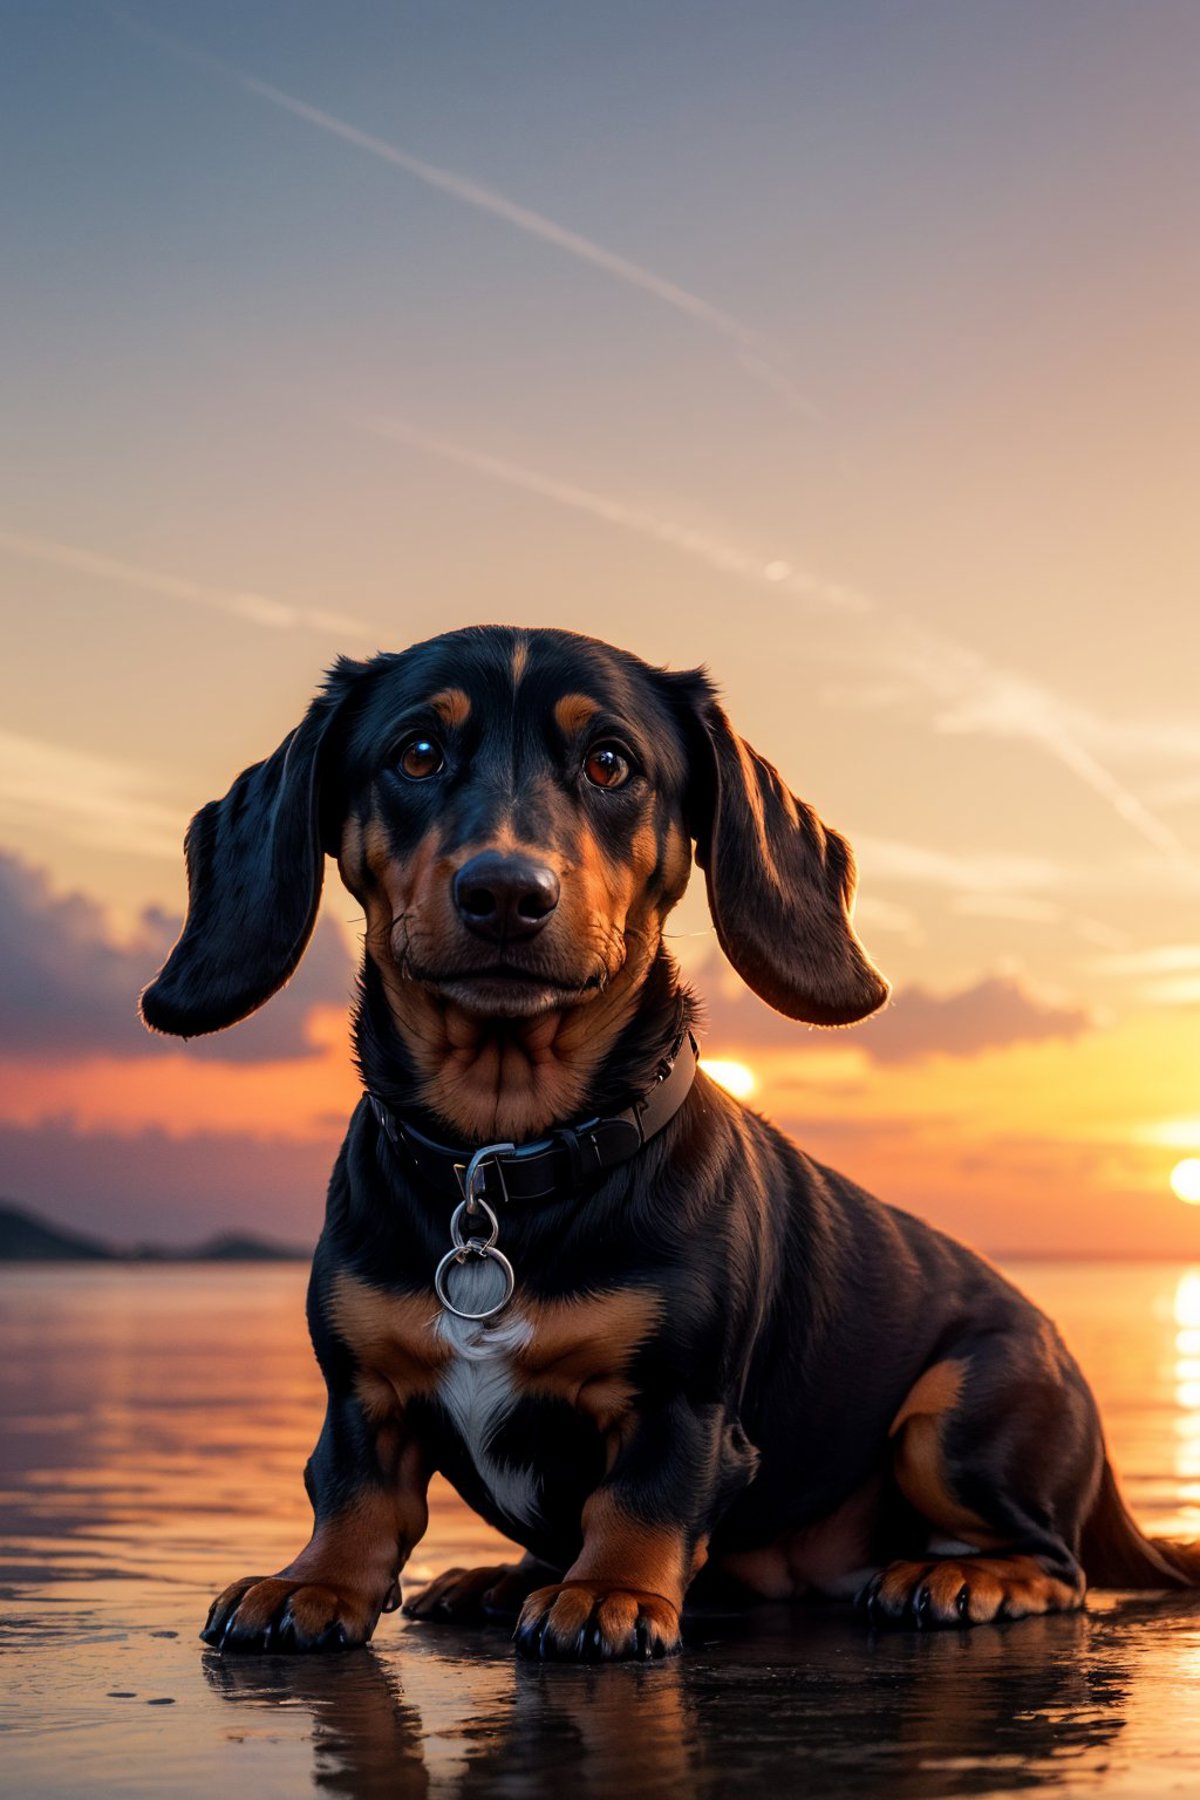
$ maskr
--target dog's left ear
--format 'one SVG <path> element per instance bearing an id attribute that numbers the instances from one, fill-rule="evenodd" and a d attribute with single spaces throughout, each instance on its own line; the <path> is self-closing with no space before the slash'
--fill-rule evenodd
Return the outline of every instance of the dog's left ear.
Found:
<path id="1" fill-rule="evenodd" d="M 320 900 L 326 850 L 337 848 L 323 825 L 323 764 L 327 739 L 352 688 L 366 667 L 342 658 L 299 724 L 267 759 L 242 772 L 223 799 L 206 804 L 192 819 L 184 841 L 190 903 L 182 933 L 161 971 L 141 995 L 141 1015 L 150 1029 L 188 1038 L 222 1029 L 243 1019 L 269 999 L 294 972 L 312 933 Z"/>
<path id="2" fill-rule="evenodd" d="M 866 1017 L 885 1003 L 890 989 L 856 936 L 850 919 L 857 878 L 854 856 L 848 841 L 821 821 L 813 809 L 793 795 L 778 773 L 734 731 L 705 675 L 691 673 L 667 677 L 678 716 L 681 701 L 692 761 L 687 805 L 698 865 L 705 870 L 710 909 L 721 948 L 743 979 L 766 1003 L 787 1016 L 818 1025 L 846 1025 Z"/>

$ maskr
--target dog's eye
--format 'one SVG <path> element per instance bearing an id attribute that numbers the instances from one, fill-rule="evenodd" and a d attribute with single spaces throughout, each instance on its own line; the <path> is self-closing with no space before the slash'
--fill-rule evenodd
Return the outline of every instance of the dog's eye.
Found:
<path id="1" fill-rule="evenodd" d="M 403 773 L 412 780 L 423 780 L 435 775 L 441 770 L 444 760 L 442 749 L 436 741 L 426 736 L 417 736 L 408 741 L 400 752 L 399 765 Z"/>
<path id="2" fill-rule="evenodd" d="M 632 771 L 629 759 L 619 746 L 612 744 L 599 744 L 590 750 L 584 764 L 584 774 L 589 782 L 598 787 L 611 790 L 620 787 L 626 783 Z"/>

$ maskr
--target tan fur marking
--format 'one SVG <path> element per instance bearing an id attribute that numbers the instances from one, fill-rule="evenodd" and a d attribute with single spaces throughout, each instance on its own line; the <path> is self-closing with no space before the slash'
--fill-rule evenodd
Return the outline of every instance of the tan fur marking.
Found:
<path id="1" fill-rule="evenodd" d="M 664 896 L 662 904 L 664 916 L 678 902 L 687 887 L 692 869 L 692 854 L 691 841 L 686 832 L 676 823 L 672 822 L 667 834 L 664 862 Z"/>
<path id="2" fill-rule="evenodd" d="M 529 659 L 529 644 L 527 638 L 519 637 L 516 642 L 513 650 L 511 668 L 514 688 L 521 682 L 527 670 Z"/>
<path id="3" fill-rule="evenodd" d="M 770 1599 L 793 1598 L 810 1591 L 836 1596 L 847 1591 L 844 1584 L 871 1564 L 871 1549 L 881 1501 L 882 1479 L 875 1475 L 821 1521 L 785 1535 L 769 1546 L 722 1557 L 721 1567 L 756 1592 Z"/>
<path id="4" fill-rule="evenodd" d="M 553 710 L 556 724 L 563 736 L 569 739 L 581 733 L 601 709 L 598 702 L 585 694 L 575 692 L 564 695 L 556 702 Z"/>
<path id="5" fill-rule="evenodd" d="M 889 1436 L 894 1437 L 911 1417 L 921 1415 L 940 1415 L 953 1407 L 959 1399 L 965 1378 L 967 1367 L 966 1361 L 949 1359 L 934 1364 L 922 1374 L 907 1395 L 889 1429 Z"/>
<path id="6" fill-rule="evenodd" d="M 655 1592 L 633 1590 L 628 1583 L 599 1580 L 568 1580 L 561 1584 L 536 1590 L 527 1597 L 518 1622 L 518 1633 L 540 1627 L 544 1641 L 555 1647 L 555 1654 L 575 1660 L 580 1633 L 590 1624 L 598 1629 L 605 1657 L 640 1654 L 635 1635 L 639 1621 L 648 1634 L 651 1655 L 672 1654 L 680 1648 L 679 1609 Z M 634 1786 L 645 1786 L 644 1742 L 640 1737 Z"/>
<path id="7" fill-rule="evenodd" d="M 347 1272 L 339 1271 L 330 1283 L 329 1318 L 338 1336 L 350 1347 L 361 1368 L 358 1396 L 374 1415 L 386 1404 L 379 1383 L 385 1381 L 401 1404 L 412 1394 L 433 1392 L 452 1351 L 435 1330 L 440 1311 L 435 1295 L 390 1294 L 363 1282 Z"/>
<path id="8" fill-rule="evenodd" d="M 670 879 L 655 896 L 645 891 L 659 859 L 656 832 L 648 821 L 636 832 L 628 854 L 610 865 L 587 832 L 570 858 L 520 842 L 502 820 L 478 846 L 460 846 L 452 860 L 441 853 L 435 832 L 415 845 L 398 864 L 380 817 L 345 826 L 339 859 L 343 880 L 365 909 L 365 949 L 377 967 L 394 1022 L 413 1059 L 423 1102 L 466 1140 L 528 1139 L 581 1112 L 594 1074 L 635 1011 L 640 988 L 658 950 L 665 916 L 684 889 L 690 867 L 690 844 L 678 829 L 669 842 Z M 580 985 L 578 994 L 540 1014 L 495 1020 L 479 1017 L 413 976 L 414 969 L 446 977 L 479 961 L 479 946 L 467 945 L 453 906 L 452 882 L 460 863 L 480 849 L 524 850 L 547 862 L 561 879 L 562 899 L 542 951 L 548 976 Z"/>
<path id="9" fill-rule="evenodd" d="M 546 1394 L 562 1400 L 594 1420 L 599 1430 L 607 1433 L 628 1411 L 636 1392 L 624 1375 L 636 1351 L 657 1326 L 664 1310 L 661 1296 L 648 1290 L 630 1287 L 561 1301 L 522 1305 L 521 1310 L 533 1329 L 530 1339 L 514 1356 L 514 1378 L 524 1392 Z"/>
<path id="10" fill-rule="evenodd" d="M 734 732 L 733 740 L 744 786 L 745 794 L 754 825 L 758 853 L 763 871 L 775 887 L 782 891 L 783 883 L 769 835 L 757 761 L 749 746 Z"/>
<path id="11" fill-rule="evenodd" d="M 428 1519 L 427 1490 L 430 1474 L 419 1445 L 404 1442 L 394 1429 L 386 1428 L 377 1436 L 376 1447 L 386 1484 L 361 1491 L 346 1508 L 317 1524 L 309 1544 L 276 1577 L 243 1579 L 224 1592 L 219 1605 L 241 1594 L 237 1615 L 239 1629 L 262 1630 L 276 1615 L 286 1599 L 299 1629 L 314 1638 L 327 1626 L 339 1622 L 351 1643 L 365 1642 L 371 1635 L 380 1612 L 412 1550 L 425 1531 Z"/>
<path id="12" fill-rule="evenodd" d="M 448 728 L 459 728 L 466 723 L 471 711 L 471 702 L 469 696 L 462 689 L 450 688 L 439 692 L 431 697 L 428 703 L 431 709 Z"/>
<path id="13" fill-rule="evenodd" d="M 946 1480 L 942 1439 L 943 1418 L 959 1401 L 968 1363 L 952 1360 L 934 1365 L 921 1376 L 901 1406 L 889 1433 L 895 1441 L 894 1474 L 902 1493 L 924 1518 L 948 1535 L 983 1549 L 996 1547 L 1003 1541 L 977 1513 L 961 1504 L 952 1493 Z"/>
<path id="14" fill-rule="evenodd" d="M 599 1581 L 660 1596 L 679 1609 L 693 1572 L 693 1559 L 687 1550 L 684 1532 L 680 1528 L 653 1526 L 627 1515 L 610 1489 L 600 1488 L 589 1497 L 583 1509 L 584 1544 L 578 1558 L 565 1575 L 564 1582 Z"/>
<path id="15" fill-rule="evenodd" d="M 592 1074 L 631 1017 L 649 958 L 639 941 L 616 976 L 603 990 L 582 1002 L 523 1020 L 504 1021 L 500 1028 L 439 999 L 380 964 L 393 1016 L 422 1079 L 422 1099 L 466 1138 L 481 1142 L 497 1138 L 528 1139 L 581 1111 Z"/>
<path id="16" fill-rule="evenodd" d="M 632 1286 L 552 1302 L 516 1302 L 531 1329 L 528 1341 L 511 1353 L 514 1381 L 525 1394 L 552 1396 L 583 1412 L 606 1434 L 627 1411 L 636 1393 L 625 1374 L 638 1347 L 654 1330 L 664 1311 L 660 1294 Z M 411 1395 L 433 1393 L 454 1352 L 436 1329 L 441 1310 L 434 1295 L 389 1294 L 341 1270 L 330 1285 L 329 1317 L 338 1335 L 351 1349 L 360 1367 L 355 1391 L 372 1419 L 393 1411 Z"/>
<path id="17" fill-rule="evenodd" d="M 1015 1618 L 1079 1609 L 1085 1596 L 1082 1582 L 1073 1586 L 1052 1577 L 1031 1556 L 951 1557 L 932 1561 L 898 1561 L 887 1568 L 878 1589 L 878 1601 L 883 1611 L 894 1618 L 909 1608 L 915 1595 L 923 1588 L 929 1591 L 931 1616 L 942 1623 L 986 1623 L 1002 1612 L 1006 1617 Z M 959 1612 L 959 1595 L 966 1589 L 965 1612 Z"/>

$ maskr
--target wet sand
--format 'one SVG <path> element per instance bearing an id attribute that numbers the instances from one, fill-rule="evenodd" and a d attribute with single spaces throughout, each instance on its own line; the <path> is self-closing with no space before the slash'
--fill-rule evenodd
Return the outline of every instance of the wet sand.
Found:
<path id="1" fill-rule="evenodd" d="M 309 1514 L 299 1475 L 321 1420 L 322 1393 L 303 1331 L 302 1269 L 137 1268 L 0 1271 L 0 1791 L 14 1796 L 255 1794 L 601 1796 L 656 1794 L 978 1795 L 1044 1788 L 1071 1795 L 1135 1796 L 1200 1792 L 1200 1599 L 1094 1596 L 1088 1615 L 929 1635 L 873 1634 L 835 1609 L 764 1608 L 747 1615 L 690 1619 L 688 1654 L 664 1666 L 580 1668 L 517 1665 L 503 1628 L 461 1629 L 384 1619 L 372 1648 L 329 1659 L 222 1658 L 195 1638 L 213 1592 L 236 1575 L 279 1567 L 307 1537 Z M 1165 1267 L 1027 1265 L 1013 1274 L 1056 1317 L 1099 1392 L 1115 1456 L 1138 1515 L 1155 1529 L 1191 1536 L 1200 1531 L 1200 1273 Z M 452 1563 L 492 1560 L 504 1547 L 442 1487 L 410 1585 Z"/>

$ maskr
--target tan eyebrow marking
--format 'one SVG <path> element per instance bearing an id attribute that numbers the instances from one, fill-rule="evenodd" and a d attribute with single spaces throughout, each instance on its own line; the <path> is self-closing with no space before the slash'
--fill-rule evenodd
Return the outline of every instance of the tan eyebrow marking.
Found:
<path id="1" fill-rule="evenodd" d="M 471 703 L 469 696 L 462 690 L 457 688 L 449 688 L 430 697 L 428 704 L 447 727 L 461 727 L 470 715 Z"/>
<path id="2" fill-rule="evenodd" d="M 593 717 L 601 711 L 600 703 L 581 693 L 568 693 L 558 700 L 554 707 L 554 718 L 562 734 L 569 738 L 581 732 Z"/>

